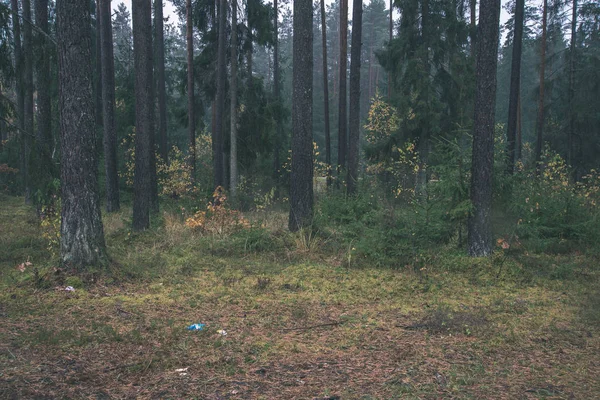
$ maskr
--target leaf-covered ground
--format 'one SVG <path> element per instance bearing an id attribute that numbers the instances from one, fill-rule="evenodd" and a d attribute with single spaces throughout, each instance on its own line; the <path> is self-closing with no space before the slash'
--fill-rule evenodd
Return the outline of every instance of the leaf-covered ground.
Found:
<path id="1" fill-rule="evenodd" d="M 600 397 L 600 305 L 597 260 L 589 255 L 535 255 L 517 254 L 499 262 L 470 259 L 443 247 L 418 269 L 409 265 L 392 268 L 356 267 L 342 256 L 327 253 L 324 247 L 287 238 L 282 246 L 254 251 L 232 239 L 202 238 L 188 232 L 177 218 L 166 216 L 160 225 L 139 236 L 128 233 L 127 212 L 104 218 L 108 244 L 113 263 L 108 271 L 73 276 L 67 271 L 53 269 L 54 260 L 40 234 L 34 211 L 22 205 L 20 198 L 0 197 L 0 398 L 71 398 L 110 399 L 139 398 L 256 399 L 439 399 L 443 398 L 534 399 L 591 399 Z M 192 323 L 206 323 L 204 331 L 185 330 Z M 16 267 L 28 259 L 32 264 L 23 273 Z M 76 287 L 73 292 L 63 290 L 68 285 Z"/>

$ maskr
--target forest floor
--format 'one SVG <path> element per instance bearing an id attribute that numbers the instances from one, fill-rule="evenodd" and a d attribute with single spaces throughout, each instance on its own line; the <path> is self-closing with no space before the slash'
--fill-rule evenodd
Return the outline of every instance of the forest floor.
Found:
<path id="1" fill-rule="evenodd" d="M 441 247 L 434 262 L 420 269 L 359 267 L 325 251 L 324 247 L 293 245 L 251 252 L 247 243 L 232 243 L 231 239 L 201 238 L 189 232 L 177 217 L 165 215 L 163 223 L 142 234 L 129 233 L 128 211 L 104 217 L 107 243 L 113 262 L 108 271 L 73 276 L 59 268 L 55 271 L 34 211 L 18 198 L 0 196 L 0 398 L 149 399 L 153 398 L 242 399 L 482 399 L 600 399 L 600 272 L 597 259 L 585 254 L 522 256 L 503 271 L 502 264 L 471 259 Z M 203 331 L 187 331 L 192 323 L 206 323 Z M 28 260 L 23 273 L 16 266 Z"/>

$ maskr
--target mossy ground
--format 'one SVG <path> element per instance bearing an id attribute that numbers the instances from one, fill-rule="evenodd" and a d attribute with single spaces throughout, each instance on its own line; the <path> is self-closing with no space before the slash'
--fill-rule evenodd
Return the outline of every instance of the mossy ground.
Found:
<path id="1" fill-rule="evenodd" d="M 299 237 L 276 227 L 286 217 L 269 216 L 270 229 L 227 238 L 201 237 L 188 231 L 176 213 L 165 213 L 149 232 L 131 235 L 128 211 L 104 217 L 108 248 L 113 263 L 109 270 L 76 274 L 60 270 L 40 234 L 35 213 L 18 198 L 0 197 L 0 398 L 72 398 L 325 399 L 387 399 L 494 398 L 592 399 L 600 397 L 600 305 L 598 260 L 587 254 L 539 255 L 517 252 L 487 260 L 473 260 L 446 246 L 417 263 L 378 269 L 352 260 L 351 253 L 332 252 L 319 239 Z M 206 330 L 192 333 L 185 327 L 197 322 L 206 323 Z M 32 264 L 22 273 L 15 267 L 28 259 Z M 76 287 L 74 293 L 60 290 L 69 285 Z"/>

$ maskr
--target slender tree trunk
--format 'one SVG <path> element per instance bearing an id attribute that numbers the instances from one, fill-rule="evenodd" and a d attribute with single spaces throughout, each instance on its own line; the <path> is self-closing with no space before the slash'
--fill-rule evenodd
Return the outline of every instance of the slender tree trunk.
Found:
<path id="1" fill-rule="evenodd" d="M 37 104 L 38 114 L 37 137 L 43 156 L 45 164 L 50 162 L 52 142 L 51 117 L 51 109 L 50 86 L 51 81 L 50 70 L 50 52 L 46 37 L 39 33 L 38 40 L 39 45 L 38 48 L 39 53 L 36 65 L 37 85 Z M 38 28 L 43 32 L 49 34 L 48 13 L 48 0 L 35 0 L 35 21 Z M 52 166 L 44 164 L 44 168 L 49 168 Z"/>
<path id="2" fill-rule="evenodd" d="M 296 231 L 311 224 L 313 212 L 313 163 L 312 120 L 313 63 L 312 0 L 295 0 L 293 4 L 293 83 L 292 106 L 292 159 L 290 189 L 290 203 L 289 226 L 290 231 Z"/>
<path id="3" fill-rule="evenodd" d="M 518 102 L 517 119 L 517 137 L 516 156 L 516 160 L 521 162 L 522 158 L 522 112 L 521 97 L 519 92 Z"/>
<path id="4" fill-rule="evenodd" d="M 31 21 L 31 5 L 30 0 L 22 0 L 22 6 L 23 18 L 25 22 L 23 26 L 23 47 L 24 69 L 24 77 L 23 81 L 24 89 L 24 130 L 28 135 L 32 135 L 34 131 L 34 107 L 33 66 L 33 41 Z M 25 137 L 25 174 L 27 177 L 26 181 L 25 194 L 26 202 L 30 204 L 32 195 L 30 171 L 30 150 L 31 136 Z"/>
<path id="5" fill-rule="evenodd" d="M 194 68 L 193 64 L 194 50 L 193 40 L 192 1 L 188 0 L 186 2 L 186 19 L 187 41 L 187 65 L 188 109 L 188 114 L 189 160 L 192 171 L 192 183 L 195 181 L 196 173 L 195 122 L 194 91 Z"/>
<path id="6" fill-rule="evenodd" d="M 511 175 L 514 171 L 516 148 L 517 123 L 520 86 L 522 42 L 525 0 L 516 0 L 515 17 L 511 71 L 508 120 L 507 140 L 508 148 L 507 171 Z"/>
<path id="7" fill-rule="evenodd" d="M 281 165 L 280 160 L 280 154 L 283 132 L 281 109 L 282 109 L 281 99 L 280 84 L 279 50 L 278 25 L 278 0 L 274 0 L 274 35 L 275 33 L 274 42 L 274 62 L 273 60 L 274 96 L 278 106 L 279 114 L 276 120 L 276 131 L 274 151 L 274 175 L 276 198 L 279 198 L 279 178 Z"/>
<path id="8" fill-rule="evenodd" d="M 96 125 L 102 126 L 103 122 L 102 113 L 102 87 L 101 58 L 101 41 L 100 18 L 100 0 L 95 0 L 96 13 L 95 26 L 95 68 L 94 72 L 95 76 L 95 92 L 94 90 L 95 98 L 95 117 Z"/>
<path id="9" fill-rule="evenodd" d="M 20 158 L 20 175 L 25 193 L 28 186 L 27 157 L 26 159 L 27 137 L 24 133 L 24 121 L 25 113 L 24 90 L 23 67 L 23 51 L 21 41 L 21 35 L 18 0 L 11 0 L 12 19 L 12 23 L 14 42 L 14 49 L 16 84 L 15 88 L 17 97 L 17 106 L 18 126 L 21 131 L 19 132 Z"/>
<path id="10" fill-rule="evenodd" d="M 570 166 L 574 168 L 574 177 L 577 178 L 577 167 L 574 158 L 574 148 L 575 126 L 575 111 L 574 107 L 575 89 L 575 70 L 576 48 L 577 11 L 577 0 L 573 0 L 572 10 L 571 33 L 570 48 L 569 71 L 569 121 L 568 144 L 568 154 L 567 161 Z"/>
<path id="11" fill-rule="evenodd" d="M 476 55 L 476 84 L 472 164 L 471 195 L 473 211 L 468 220 L 468 253 L 472 256 L 488 256 L 492 253 L 493 242 L 491 223 L 493 165 L 495 112 L 496 77 L 499 31 L 500 0 L 481 0 L 480 6 L 477 50 Z"/>
<path id="12" fill-rule="evenodd" d="M 230 135 L 230 189 L 233 200 L 237 199 L 238 175 L 237 137 L 237 76 L 238 58 L 237 49 L 238 45 L 237 28 L 237 0 L 232 0 L 232 21 L 231 44 L 231 69 L 230 100 L 230 114 L 231 118 Z"/>
<path id="13" fill-rule="evenodd" d="M 473 61 L 475 61 L 476 52 L 477 48 L 476 42 L 477 36 L 476 13 L 477 0 L 469 0 L 470 10 L 470 32 L 471 54 Z"/>
<path id="14" fill-rule="evenodd" d="M 158 131 L 159 153 L 164 163 L 168 164 L 168 149 L 167 126 L 166 95 L 165 70 L 164 29 L 163 4 L 163 0 L 155 0 L 155 47 L 156 69 L 157 94 L 158 106 Z"/>
<path id="15" fill-rule="evenodd" d="M 133 229 L 137 231 L 144 230 L 149 227 L 150 220 L 149 216 L 152 205 L 152 160 L 153 154 L 152 143 L 154 110 L 152 96 L 152 87 L 153 83 L 152 74 L 153 63 L 152 58 L 152 31 L 151 0 L 133 0 L 132 5 L 134 52 L 135 86 L 136 110 L 135 163 L 134 184 L 133 219 Z"/>
<path id="16" fill-rule="evenodd" d="M 99 21 L 100 35 L 101 39 L 99 45 L 101 49 L 101 70 L 103 110 L 102 111 L 104 136 L 103 138 L 104 156 L 104 161 L 106 180 L 106 211 L 110 213 L 120 210 L 119 185 L 117 155 L 117 138 L 115 126 L 115 82 L 112 25 L 111 12 L 111 0 L 98 0 L 100 7 Z"/>
<path id="17" fill-rule="evenodd" d="M 351 60 L 350 77 L 350 103 L 348 153 L 348 173 L 347 177 L 348 193 L 352 194 L 356 193 L 358 180 L 360 123 L 360 75 L 361 61 L 362 19 L 363 7 L 362 0 L 353 0 L 353 17 L 352 21 L 353 25 L 352 34 Z"/>
<path id="18" fill-rule="evenodd" d="M 57 0 L 57 26 L 60 124 L 61 140 L 61 196 L 62 200 L 60 250 L 62 264 L 80 269 L 90 266 L 100 265 L 106 262 L 105 245 L 98 192 L 97 167 L 97 156 L 95 135 L 94 102 L 92 89 L 91 62 L 92 58 L 89 3 L 78 0 Z"/>
<path id="19" fill-rule="evenodd" d="M 226 22 L 227 4 L 226 0 L 220 0 L 220 6 L 218 12 L 219 21 L 218 30 L 217 81 L 216 112 L 214 154 L 213 153 L 214 183 L 215 188 L 219 186 L 225 187 L 223 133 L 223 124 L 225 101 L 226 77 L 226 45 L 225 41 L 226 37 Z"/>
<path id="20" fill-rule="evenodd" d="M 326 147 L 326 162 L 327 170 L 326 181 L 327 187 L 330 187 L 332 183 L 332 178 L 331 174 L 332 170 L 331 159 L 331 136 L 330 131 L 329 108 L 329 90 L 328 86 L 327 47 L 326 24 L 325 5 L 324 0 L 321 0 L 320 4 L 321 16 L 322 37 L 323 63 L 323 80 L 324 102 L 325 137 Z"/>
<path id="21" fill-rule="evenodd" d="M 391 61 L 391 45 L 393 38 L 393 0 L 389 0 L 389 32 L 388 57 Z M 393 75 L 392 68 L 390 68 L 390 72 L 388 72 L 388 99 L 390 99 L 392 95 L 393 89 Z"/>
<path id="22" fill-rule="evenodd" d="M 346 168 L 347 132 L 347 95 L 346 91 L 347 83 L 347 48 L 348 26 L 348 0 L 340 0 L 340 53 L 339 76 L 339 100 L 338 123 L 338 174 L 340 182 L 342 175 Z"/>
<path id="23" fill-rule="evenodd" d="M 547 0 L 544 0 L 543 5 L 542 27 L 541 48 L 541 57 L 539 77 L 540 82 L 539 90 L 538 109 L 536 125 L 537 140 L 536 141 L 535 158 L 537 164 L 541 161 L 543 137 L 545 106 L 544 94 L 545 86 L 545 75 L 546 53 L 547 18 Z"/>

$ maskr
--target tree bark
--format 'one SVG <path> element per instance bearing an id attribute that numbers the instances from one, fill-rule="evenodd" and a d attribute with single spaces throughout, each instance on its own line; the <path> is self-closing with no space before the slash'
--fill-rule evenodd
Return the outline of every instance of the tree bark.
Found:
<path id="1" fill-rule="evenodd" d="M 292 161 L 291 170 L 289 228 L 292 232 L 311 225 L 313 212 L 313 163 L 312 120 L 313 61 L 312 10 L 312 0 L 295 0 L 293 4 L 293 77 L 292 112 Z"/>
<path id="2" fill-rule="evenodd" d="M 168 148 L 167 125 L 166 98 L 165 66 L 164 33 L 163 0 L 155 0 L 155 47 L 156 69 L 157 94 L 158 106 L 158 135 L 159 153 L 164 163 L 168 163 Z"/>
<path id="3" fill-rule="evenodd" d="M 22 0 L 22 5 L 23 19 L 28 22 L 23 24 L 23 42 L 24 76 L 23 80 L 24 92 L 24 131 L 31 135 L 34 133 L 34 101 L 33 97 L 34 93 L 33 80 L 33 42 L 31 20 L 31 5 L 30 0 Z M 25 137 L 25 175 L 27 178 L 25 182 L 25 198 L 27 203 L 31 202 L 32 193 L 30 171 L 30 149 L 31 137 Z"/>
<path id="4" fill-rule="evenodd" d="M 352 194 L 356 193 L 358 177 L 359 155 L 360 119 L 360 74 L 361 62 L 362 18 L 363 7 L 362 0 L 353 0 L 353 20 L 351 56 L 350 79 L 349 139 L 348 142 L 348 173 L 347 177 L 348 193 Z"/>
<path id="5" fill-rule="evenodd" d="M 576 40 L 577 18 L 577 0 L 573 0 L 572 12 L 570 48 L 569 71 L 569 121 L 568 144 L 568 152 L 567 161 L 570 166 L 573 167 L 574 177 L 577 178 L 577 167 L 574 160 L 574 148 L 575 126 L 575 111 L 574 107 L 575 89 L 575 74 Z"/>
<path id="6" fill-rule="evenodd" d="M 38 111 L 37 124 L 37 139 L 40 145 L 44 160 L 44 164 L 51 161 L 50 159 L 52 143 L 51 116 L 51 109 L 50 86 L 51 82 L 50 69 L 50 51 L 46 37 L 40 34 L 38 38 L 39 48 L 38 61 L 36 65 L 37 85 L 37 107 Z M 35 22 L 38 28 L 47 35 L 49 33 L 48 14 L 48 0 L 35 0 L 34 4 L 35 10 Z M 48 164 L 43 168 L 51 168 Z"/>
<path id="7" fill-rule="evenodd" d="M 94 81 L 95 89 L 94 93 L 95 95 L 95 121 L 98 126 L 102 126 L 103 122 L 102 113 L 102 78 L 101 65 L 102 61 L 101 50 L 101 40 L 100 17 L 100 0 L 95 0 L 96 11 L 95 28 L 95 83 Z"/>
<path id="8" fill-rule="evenodd" d="M 391 61 L 391 45 L 393 38 L 393 0 L 389 0 L 389 33 L 388 52 L 388 56 Z M 392 95 L 393 87 L 393 73 L 390 67 L 390 72 L 388 72 L 388 99 L 390 99 Z"/>
<path id="9" fill-rule="evenodd" d="M 192 2 L 191 0 L 186 0 L 186 25 L 187 47 L 187 69 L 188 119 L 189 154 L 189 160 L 192 172 L 192 185 L 195 181 L 196 173 L 195 122 L 194 75 L 194 67 L 193 63 L 194 53 L 193 37 Z"/>
<path id="10" fill-rule="evenodd" d="M 324 107 L 326 154 L 326 164 L 327 170 L 326 181 L 327 187 L 330 187 L 332 183 L 332 178 L 331 171 L 332 173 L 331 156 L 331 136 L 330 131 L 329 108 L 329 89 L 328 87 L 327 46 L 325 5 L 324 0 L 321 0 L 320 4 L 321 16 L 322 37 L 323 63 L 323 80 L 324 102 Z"/>
<path id="11" fill-rule="evenodd" d="M 25 126 L 24 125 L 25 108 L 23 78 L 23 52 L 21 40 L 21 35 L 18 0 L 11 0 L 12 19 L 14 43 L 14 50 L 16 82 L 15 88 L 17 100 L 17 108 L 18 126 L 21 131 L 19 132 L 20 158 L 20 174 L 25 192 L 28 185 L 28 180 L 26 152 L 27 147 L 26 143 L 27 137 L 23 134 Z"/>
<path id="12" fill-rule="evenodd" d="M 62 160 L 61 165 L 61 196 L 62 200 L 60 245 L 62 263 L 70 267 L 82 269 L 88 266 L 103 265 L 106 260 L 105 245 L 98 192 L 97 167 L 97 156 L 95 135 L 94 102 L 92 89 L 91 64 L 92 57 L 89 3 L 78 0 L 57 0 L 57 23 L 60 123 Z"/>
<path id="13" fill-rule="evenodd" d="M 117 155 L 117 138 L 115 126 L 115 80 L 113 46 L 112 24 L 111 13 L 111 0 L 98 0 L 100 5 L 99 24 L 100 29 L 101 67 L 102 95 L 102 102 L 103 108 L 102 112 L 104 133 L 103 140 L 105 173 L 106 177 L 106 211 L 110 213 L 120 210 L 118 170 Z"/>
<path id="14" fill-rule="evenodd" d="M 492 253 L 493 243 L 491 224 L 492 190 L 493 166 L 495 111 L 496 77 L 499 31 L 500 0 L 482 0 L 480 6 L 477 49 L 476 54 L 476 86 L 472 162 L 471 197 L 473 211 L 468 221 L 468 253 L 472 256 L 488 256 Z"/>
<path id="15" fill-rule="evenodd" d="M 227 0 L 220 0 L 220 6 L 218 12 L 219 23 L 218 28 L 217 80 L 216 109 L 216 114 L 213 162 L 214 178 L 214 184 L 215 188 L 219 186 L 225 187 L 223 143 L 223 124 L 225 101 L 226 77 L 226 42 L 226 24 Z"/>
<path id="16" fill-rule="evenodd" d="M 511 72 L 508 118 L 507 141 L 508 147 L 507 172 L 511 175 L 514 171 L 516 152 L 516 146 L 517 126 L 520 85 L 522 45 L 522 41 L 524 17 L 524 10 L 525 0 L 516 0 L 515 13 L 515 18 Z"/>
<path id="17" fill-rule="evenodd" d="M 347 83 L 347 47 L 348 25 L 348 0 L 340 0 L 340 53 L 339 76 L 339 96 L 338 127 L 338 172 L 339 180 L 341 181 L 343 172 L 346 168 L 347 133 L 347 95 L 346 91 Z"/>
<path id="18" fill-rule="evenodd" d="M 535 159 L 537 164 L 541 161 L 543 137 L 545 106 L 544 94 L 545 88 L 545 76 L 546 54 L 547 17 L 547 0 L 544 0 L 543 4 L 542 25 L 541 50 L 541 56 L 539 76 L 539 90 L 538 109 L 536 125 L 536 136 L 537 136 L 535 152 Z"/>
<path id="19" fill-rule="evenodd" d="M 152 49 L 151 0 L 132 0 L 132 7 L 134 51 L 135 87 L 135 93 L 136 103 L 135 107 L 136 121 L 134 189 L 133 220 L 133 229 L 137 231 L 148 229 L 150 221 L 149 215 L 152 205 L 152 160 L 153 154 L 152 143 L 154 110 L 152 96 L 153 74 Z"/>
<path id="20" fill-rule="evenodd" d="M 278 106 L 278 110 L 281 111 L 282 106 L 281 102 L 280 83 L 279 47 L 278 24 L 278 0 L 274 0 L 274 30 L 275 34 L 274 41 L 274 56 L 273 67 L 274 89 L 274 96 Z M 276 198 L 279 198 L 279 178 L 281 165 L 280 164 L 280 151 L 283 133 L 282 116 L 280 112 L 276 120 L 276 131 L 274 151 L 274 175 Z"/>
<path id="21" fill-rule="evenodd" d="M 470 10 L 470 32 L 469 37 L 470 35 L 471 49 L 471 56 L 474 61 L 475 59 L 477 45 L 476 42 L 477 36 L 476 13 L 477 0 L 469 0 Z"/>
<path id="22" fill-rule="evenodd" d="M 238 174 L 237 139 L 237 80 L 238 58 L 237 49 L 238 45 L 237 28 L 237 0 L 232 0 L 232 20 L 231 43 L 231 74 L 230 97 L 230 178 L 230 189 L 233 200 L 237 199 Z"/>

